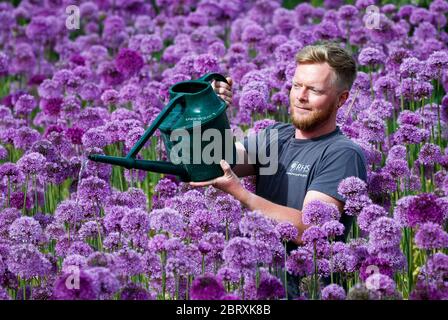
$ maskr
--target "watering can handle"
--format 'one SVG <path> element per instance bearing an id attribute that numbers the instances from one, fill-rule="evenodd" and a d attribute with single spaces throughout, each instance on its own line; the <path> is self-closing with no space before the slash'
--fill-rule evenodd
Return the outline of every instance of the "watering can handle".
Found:
<path id="1" fill-rule="evenodd" d="M 215 80 L 224 82 L 228 84 L 228 82 L 224 76 L 218 73 L 208 73 L 197 80 L 206 81 Z"/>
<path id="2" fill-rule="evenodd" d="M 134 146 L 129 152 L 126 157 L 129 158 L 135 158 L 138 153 L 142 148 L 150 137 L 151 137 L 171 111 L 178 103 L 184 103 L 184 94 L 179 94 L 172 99 L 165 107 L 159 114 L 142 136 Z"/>

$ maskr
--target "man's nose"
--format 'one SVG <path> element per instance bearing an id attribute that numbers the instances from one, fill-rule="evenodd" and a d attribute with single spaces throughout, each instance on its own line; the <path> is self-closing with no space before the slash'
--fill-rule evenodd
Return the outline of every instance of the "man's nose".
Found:
<path id="1" fill-rule="evenodd" d="M 308 92 L 306 88 L 300 88 L 299 92 L 298 93 L 297 97 L 300 102 L 304 102 L 308 101 Z"/>

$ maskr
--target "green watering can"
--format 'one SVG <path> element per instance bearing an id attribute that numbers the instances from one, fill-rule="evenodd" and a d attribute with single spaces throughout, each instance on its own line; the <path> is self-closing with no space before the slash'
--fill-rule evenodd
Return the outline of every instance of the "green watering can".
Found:
<path id="1" fill-rule="evenodd" d="M 99 155 L 88 155 L 90 160 L 124 167 L 128 169 L 137 169 L 160 173 L 176 175 L 184 182 L 195 181 L 206 181 L 224 175 L 218 159 L 212 163 L 202 157 L 202 153 L 205 148 L 210 151 L 210 142 L 202 139 L 203 133 L 208 129 L 220 134 L 221 140 L 217 154 L 222 156 L 232 167 L 236 164 L 236 155 L 235 140 L 230 130 L 230 126 L 226 113 L 226 102 L 216 95 L 209 81 L 214 80 L 227 82 L 223 75 L 216 73 L 209 73 L 196 80 L 178 82 L 169 88 L 170 101 L 162 110 L 143 135 L 126 156 L 122 157 Z M 170 162 L 164 161 L 138 160 L 134 158 L 157 129 L 161 130 L 161 134 Z M 170 138 L 173 133 L 177 135 L 177 143 L 175 143 Z M 214 156 L 216 148 L 208 154 Z M 183 143 L 183 148 L 179 148 L 178 143 Z M 210 141 L 216 143 L 215 139 L 210 137 Z M 171 152 L 175 147 L 178 152 Z M 185 136 L 177 133 L 189 134 Z M 214 136 L 206 133 L 206 136 Z"/>

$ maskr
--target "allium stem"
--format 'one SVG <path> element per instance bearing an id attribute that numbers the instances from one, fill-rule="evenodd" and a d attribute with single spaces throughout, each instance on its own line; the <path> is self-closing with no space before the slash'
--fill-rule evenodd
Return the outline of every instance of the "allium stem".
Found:
<path id="1" fill-rule="evenodd" d="M 287 274 L 286 266 L 287 260 L 287 250 L 286 241 L 284 241 L 284 279 L 285 297 L 286 301 L 288 298 L 288 291 Z"/>
<path id="2" fill-rule="evenodd" d="M 24 198 L 23 203 L 22 214 L 25 215 L 26 211 L 26 204 L 27 192 L 28 186 L 29 176 L 27 173 L 25 183 Z"/>

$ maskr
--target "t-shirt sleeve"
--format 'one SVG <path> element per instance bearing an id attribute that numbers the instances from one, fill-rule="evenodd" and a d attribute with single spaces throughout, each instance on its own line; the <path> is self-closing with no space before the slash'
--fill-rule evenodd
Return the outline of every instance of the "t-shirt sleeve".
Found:
<path id="1" fill-rule="evenodd" d="M 317 169 L 317 172 L 308 189 L 324 193 L 345 203 L 345 198 L 338 193 L 338 184 L 344 179 L 352 176 L 357 177 L 365 181 L 367 180 L 366 162 L 364 155 L 360 152 L 352 148 L 343 148 L 330 153 L 322 159 Z"/>

